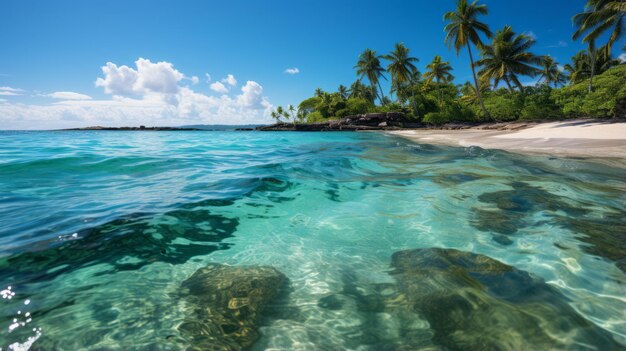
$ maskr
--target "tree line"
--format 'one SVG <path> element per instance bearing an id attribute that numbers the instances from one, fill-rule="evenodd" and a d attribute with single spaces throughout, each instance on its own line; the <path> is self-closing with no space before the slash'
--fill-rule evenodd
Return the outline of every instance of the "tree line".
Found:
<path id="1" fill-rule="evenodd" d="M 358 78 L 350 87 L 340 85 L 335 93 L 316 89 L 314 96 L 303 101 L 296 107 L 290 105 L 286 108 L 279 107 L 271 114 L 277 121 L 314 122 L 361 113 L 374 112 L 400 111 L 417 120 L 435 124 L 456 121 L 511 120 L 521 118 L 554 118 L 587 116 L 600 117 L 623 116 L 626 103 L 626 67 L 611 55 L 614 47 L 624 36 L 626 0 L 588 0 L 582 12 L 574 16 L 573 21 L 576 29 L 572 36 L 573 40 L 582 40 L 588 47 L 571 58 L 571 62 L 562 66 L 551 56 L 535 55 L 532 50 L 536 40 L 523 33 L 517 33 L 508 25 L 494 32 L 480 19 L 488 14 L 487 6 L 476 1 L 458 0 L 455 9 L 445 14 L 444 43 L 458 55 L 467 49 L 473 81 L 458 86 L 453 84 L 453 67 L 440 56 L 435 56 L 422 74 L 416 65 L 419 61 L 403 43 L 396 43 L 393 52 L 382 55 L 371 49 L 364 49 L 354 67 Z M 532 87 L 524 86 L 520 77 L 538 78 L 538 84 Z M 389 95 L 385 95 L 380 81 L 391 78 Z M 609 37 L 603 44 L 598 41 L 605 37 Z"/>

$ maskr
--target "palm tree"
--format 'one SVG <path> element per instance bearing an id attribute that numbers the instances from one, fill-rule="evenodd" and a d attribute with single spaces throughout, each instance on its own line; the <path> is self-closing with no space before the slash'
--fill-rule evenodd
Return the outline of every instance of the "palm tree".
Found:
<path id="1" fill-rule="evenodd" d="M 622 0 L 588 0 L 584 12 L 578 14 L 573 17 L 573 21 L 577 29 L 573 35 L 573 39 L 576 40 L 584 35 L 583 42 L 588 44 L 589 57 L 591 61 L 590 68 L 589 85 L 588 90 L 593 92 L 593 80 L 595 73 L 597 54 L 595 48 L 597 39 L 608 30 L 612 31 L 604 48 L 610 57 L 610 55 L 613 44 L 621 39 L 624 34 L 624 16 L 626 12 L 626 1 Z"/>
<path id="2" fill-rule="evenodd" d="M 590 78 L 592 68 L 590 55 L 584 50 L 579 52 L 571 58 L 572 62 L 573 63 L 564 65 L 564 70 L 568 73 L 568 77 L 570 81 L 570 84 L 574 84 L 579 83 Z M 601 49 L 597 51 L 597 55 L 593 67 L 594 72 L 598 74 L 602 73 L 614 66 L 619 64 L 619 60 L 611 58 L 607 51 Z"/>
<path id="3" fill-rule="evenodd" d="M 606 45 L 609 52 L 611 51 L 613 44 L 621 39 L 624 35 L 624 16 L 626 13 L 626 1 L 622 0 L 588 0 L 584 12 L 578 14 L 573 17 L 573 21 L 577 29 L 572 38 L 576 40 L 584 35 L 583 42 L 588 43 L 596 40 L 604 33 L 608 30 L 612 30 Z"/>
<path id="4" fill-rule="evenodd" d="M 393 90 L 397 93 L 401 93 L 405 86 L 413 83 L 413 78 L 416 76 L 417 68 L 413 63 L 419 61 L 417 58 L 409 56 L 409 49 L 402 43 L 396 43 L 394 50 L 389 54 L 384 56 L 385 59 L 390 61 L 387 70 L 391 76 Z"/>
<path id="5" fill-rule="evenodd" d="M 491 46 L 483 46 L 481 51 L 482 55 L 481 59 L 477 61 L 476 65 L 480 67 L 479 75 L 483 81 L 492 81 L 495 89 L 501 80 L 505 81 L 510 91 L 514 91 L 510 83 L 514 83 L 520 90 L 524 89 L 517 75 L 524 75 L 534 77 L 542 71 L 536 67 L 542 63 L 542 57 L 534 54 L 528 51 L 535 43 L 533 39 L 523 34 L 518 35 L 513 31 L 511 26 L 506 26 L 498 31 L 494 37 Z"/>
<path id="6" fill-rule="evenodd" d="M 294 123 L 296 123 L 296 110 L 294 106 L 290 104 L 287 107 L 289 114 Z"/>
<path id="7" fill-rule="evenodd" d="M 375 97 L 375 92 L 369 87 L 364 85 L 360 80 L 356 80 L 351 86 L 349 90 L 350 91 L 349 98 L 360 98 L 365 100 L 373 104 Z"/>
<path id="8" fill-rule="evenodd" d="M 478 21 L 478 15 L 487 15 L 488 11 L 486 5 L 478 5 L 476 0 L 469 4 L 467 0 L 458 0 L 455 11 L 451 11 L 445 14 L 443 19 L 449 22 L 444 29 L 446 33 L 445 43 L 454 47 L 458 56 L 462 47 L 467 46 L 474 80 L 475 90 L 482 109 L 486 116 L 490 115 L 484 105 L 480 91 L 479 85 L 474 66 L 474 62 L 470 44 L 471 43 L 480 48 L 483 44 L 479 34 L 482 32 L 489 38 L 491 37 L 491 32 L 485 23 Z"/>
<path id="9" fill-rule="evenodd" d="M 339 85 L 338 90 L 338 92 L 343 99 L 345 100 L 348 98 L 349 94 L 347 87 L 346 87 L 343 85 Z"/>
<path id="10" fill-rule="evenodd" d="M 572 62 L 565 65 L 564 66 L 565 71 L 568 73 L 568 77 L 570 81 L 570 84 L 575 84 L 580 82 L 589 78 L 590 74 L 589 55 L 585 51 L 581 51 L 571 58 Z"/>
<path id="11" fill-rule="evenodd" d="M 324 91 L 320 88 L 316 88 L 314 94 L 314 96 L 319 97 L 321 97 L 323 95 Z"/>
<path id="12" fill-rule="evenodd" d="M 544 84 L 548 85 L 553 84 L 556 89 L 560 85 L 564 85 L 567 80 L 565 76 L 562 72 L 557 63 L 552 57 L 548 55 L 543 57 L 541 65 L 541 74 L 538 81 L 543 81 Z"/>
<path id="13" fill-rule="evenodd" d="M 442 61 L 442 56 L 435 56 L 432 62 L 426 66 L 426 72 L 423 77 L 426 78 L 426 83 L 430 85 L 433 80 L 436 80 L 437 84 L 439 99 L 441 103 L 442 98 L 441 94 L 440 83 L 447 83 L 453 80 L 454 76 L 450 72 L 453 70 L 448 61 Z"/>
<path id="14" fill-rule="evenodd" d="M 381 56 L 377 56 L 376 51 L 370 49 L 366 49 L 363 53 L 360 54 L 359 59 L 355 67 L 353 67 L 357 69 L 357 75 L 360 76 L 360 79 L 367 77 L 373 90 L 375 91 L 377 84 L 380 91 L 379 99 L 384 106 L 384 94 L 382 88 L 380 84 L 380 78 L 385 78 L 383 74 L 385 70 L 381 65 L 380 60 Z"/>
<path id="15" fill-rule="evenodd" d="M 277 123 L 280 123 L 281 122 L 280 118 L 283 117 L 276 111 L 271 111 L 271 117 L 276 120 Z"/>
<path id="16" fill-rule="evenodd" d="M 474 85 L 469 82 L 467 82 L 460 86 L 459 90 L 461 94 L 460 100 L 468 104 L 475 104 L 479 103 L 476 91 Z M 480 93 L 482 94 L 487 93 L 490 89 L 490 83 L 483 81 L 479 81 L 480 87 Z"/>

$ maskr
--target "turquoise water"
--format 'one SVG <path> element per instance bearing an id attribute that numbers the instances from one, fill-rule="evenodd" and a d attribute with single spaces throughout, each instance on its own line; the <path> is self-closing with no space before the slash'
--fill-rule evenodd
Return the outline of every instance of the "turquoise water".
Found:
<path id="1" fill-rule="evenodd" d="M 264 319 L 254 349 L 378 349 L 382 343 L 401 348 L 404 340 L 393 312 L 365 312 L 349 297 L 336 309 L 319 302 L 350 287 L 361 296 L 372 294 L 376 287 L 396 284 L 389 265 L 394 251 L 422 248 L 450 248 L 485 255 L 544 280 L 572 310 L 626 346 L 626 175 L 622 169 L 583 160 L 520 155 L 477 148 L 458 148 L 416 144 L 379 133 L 163 132 L 84 132 L 0 132 L 0 283 L 4 289 L 0 319 L 0 346 L 3 350 L 13 343 L 42 350 L 176 350 L 186 347 L 178 327 L 188 316 L 185 300 L 180 298 L 180 284 L 208 263 L 273 266 L 289 278 L 290 295 L 278 303 L 291 312 L 284 316 Z M 431 325 L 417 314 L 414 328 L 429 331 Z M 589 340 L 585 349 L 608 349 Z M 423 333 L 425 345 L 433 333 Z M 557 335 L 566 343 L 571 335 Z"/>

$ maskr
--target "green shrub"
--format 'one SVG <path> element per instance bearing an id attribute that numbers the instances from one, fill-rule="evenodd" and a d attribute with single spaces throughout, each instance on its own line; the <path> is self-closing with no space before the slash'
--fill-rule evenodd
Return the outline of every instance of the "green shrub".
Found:
<path id="1" fill-rule="evenodd" d="M 562 111 L 559 105 L 554 100 L 552 95 L 553 89 L 545 85 L 537 87 L 528 87 L 524 89 L 524 103 L 520 115 L 520 119 L 559 119 L 563 117 Z"/>
<path id="2" fill-rule="evenodd" d="M 519 118 L 524 105 L 524 98 L 522 93 L 516 92 L 512 93 L 507 91 L 504 88 L 484 95 L 484 103 L 486 108 L 489 113 L 491 118 L 497 121 L 511 121 Z"/>
<path id="3" fill-rule="evenodd" d="M 441 108 L 440 112 L 431 112 L 427 113 L 423 120 L 426 123 L 437 125 L 444 124 L 450 122 L 465 122 L 474 121 L 476 116 L 473 110 L 466 106 L 455 102 L 449 102 Z"/>
<path id="4" fill-rule="evenodd" d="M 318 111 L 313 111 L 307 115 L 307 123 L 323 122 L 327 119 Z"/>
<path id="5" fill-rule="evenodd" d="M 624 107 L 626 104 L 626 64 L 622 64 L 608 70 L 594 78 L 594 92 L 588 93 L 588 80 L 556 90 L 554 93 L 556 103 L 561 106 L 566 117 L 624 117 Z"/>
<path id="6" fill-rule="evenodd" d="M 428 112 L 423 119 L 423 122 L 426 123 L 435 125 L 439 125 L 444 124 L 450 122 L 449 116 L 441 112 Z"/>
<path id="7" fill-rule="evenodd" d="M 372 103 L 364 99 L 360 98 L 350 98 L 345 102 L 347 113 L 347 115 L 354 115 L 366 113 L 371 111 L 375 107 Z"/>

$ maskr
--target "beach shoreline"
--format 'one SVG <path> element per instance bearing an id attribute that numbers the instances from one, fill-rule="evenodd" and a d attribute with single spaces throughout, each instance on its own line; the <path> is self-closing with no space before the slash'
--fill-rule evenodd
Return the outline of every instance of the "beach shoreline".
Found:
<path id="1" fill-rule="evenodd" d="M 386 134 L 402 137 L 420 143 L 466 147 L 477 146 L 486 149 L 497 149 L 520 153 L 610 160 L 612 164 L 618 164 L 626 168 L 626 121 L 594 120 L 576 120 L 528 124 L 513 123 L 509 124 L 504 124 L 499 128 L 479 126 L 460 129 L 412 129 L 385 131 Z"/>

